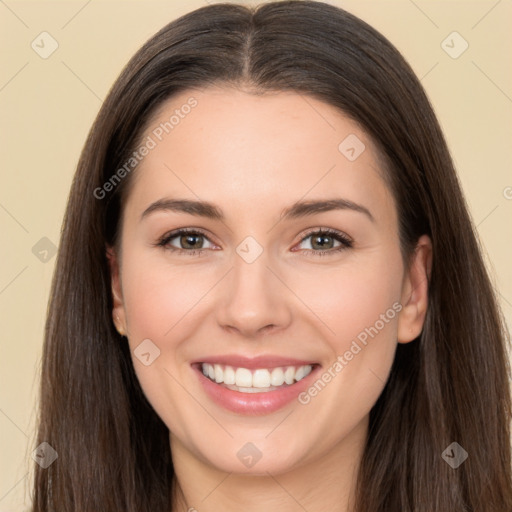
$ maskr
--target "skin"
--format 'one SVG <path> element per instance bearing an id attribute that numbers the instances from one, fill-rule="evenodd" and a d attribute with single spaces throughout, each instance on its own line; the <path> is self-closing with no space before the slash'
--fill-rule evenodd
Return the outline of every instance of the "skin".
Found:
<path id="1" fill-rule="evenodd" d="M 175 473 L 176 504 L 173 510 L 224 511 L 299 511 L 351 510 L 357 472 L 367 432 L 369 412 L 384 388 L 398 343 L 408 343 L 422 331 L 428 300 L 427 278 L 431 263 L 431 243 L 427 235 L 420 238 L 408 270 L 404 265 L 399 246 L 396 206 L 383 177 L 378 152 L 364 131 L 335 108 L 312 98 L 287 92 L 258 96 L 232 88 L 211 88 L 185 91 L 167 101 L 152 120 L 145 136 L 193 96 L 199 104 L 143 159 L 136 171 L 136 180 L 123 211 L 121 254 L 107 248 L 112 273 L 113 315 L 117 328 L 126 335 L 132 351 L 148 337 L 160 350 L 160 356 L 148 367 L 132 356 L 137 377 L 151 405 L 169 428 Z M 316 361 L 327 370 L 338 356 L 344 354 L 361 331 L 375 323 L 396 302 L 403 307 L 307 406 L 294 401 L 275 413 L 253 416 L 231 413 L 212 402 L 204 392 L 189 363 L 205 356 L 236 353 L 251 357 L 268 353 Z M 209 200 L 224 211 L 225 221 L 170 211 L 158 211 L 140 220 L 142 212 L 153 202 L 164 197 Z M 282 210 L 299 200 L 315 200 L 340 197 L 367 207 L 374 219 L 351 209 L 322 212 L 296 219 L 280 220 Z M 204 253 L 191 256 L 153 245 L 171 230 L 188 227 L 204 229 L 206 236 L 191 242 Z M 320 249 L 307 231 L 321 227 L 335 229 L 351 237 L 354 247 L 332 252 L 341 243 L 332 238 Z M 249 235 L 263 247 L 262 253 L 251 265 L 236 253 L 236 247 Z M 364 143 L 366 149 L 351 163 L 337 147 L 351 133 Z M 254 444 L 263 456 L 252 468 L 245 468 L 236 454 L 248 441 Z M 184 240 L 177 235 L 169 246 L 188 250 Z"/>

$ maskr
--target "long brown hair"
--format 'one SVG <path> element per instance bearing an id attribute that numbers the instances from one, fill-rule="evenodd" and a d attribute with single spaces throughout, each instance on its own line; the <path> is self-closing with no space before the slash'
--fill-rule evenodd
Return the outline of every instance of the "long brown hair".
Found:
<path id="1" fill-rule="evenodd" d="M 87 512 L 149 512 L 171 510 L 173 473 L 168 430 L 146 400 L 134 372 L 127 343 L 123 342 L 113 326 L 110 278 L 104 244 L 119 246 L 120 217 L 136 168 L 100 199 L 97 193 L 130 158 L 149 119 L 165 99 L 188 88 L 219 84 L 248 88 L 253 92 L 293 91 L 316 98 L 339 109 L 362 126 L 381 151 L 387 178 L 397 204 L 402 253 L 409 256 L 421 234 L 430 235 L 433 245 L 428 311 L 422 334 L 410 344 L 399 344 L 388 382 L 370 414 L 370 427 L 358 478 L 357 512 L 504 512 L 512 509 L 510 426 L 511 406 L 505 325 L 481 256 L 475 231 L 441 130 L 421 85 L 399 52 L 378 32 L 359 19 L 335 6 L 313 1 L 281 1 L 250 8 L 233 4 L 208 5 L 185 15 L 164 27 L 135 54 L 111 89 L 88 136 L 73 181 L 64 219 L 45 328 L 37 444 L 47 442 L 58 452 L 58 459 L 45 469 L 36 464 L 33 492 L 33 512 Z M 451 467 L 441 455 L 455 441 L 470 454 L 458 468 Z"/>

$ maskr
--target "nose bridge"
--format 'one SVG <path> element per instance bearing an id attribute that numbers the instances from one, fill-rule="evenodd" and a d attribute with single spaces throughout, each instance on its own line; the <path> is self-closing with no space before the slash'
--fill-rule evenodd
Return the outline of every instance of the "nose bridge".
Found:
<path id="1" fill-rule="evenodd" d="M 268 267 L 272 267 L 272 262 L 268 252 L 251 237 L 247 237 L 237 248 L 233 260 L 233 267 L 227 278 L 228 282 L 225 287 L 225 295 L 218 310 L 217 319 L 222 326 L 236 329 L 247 336 L 252 336 L 262 330 L 271 326 L 275 329 L 284 327 L 289 323 L 291 315 L 287 302 L 288 298 L 283 285 Z"/>

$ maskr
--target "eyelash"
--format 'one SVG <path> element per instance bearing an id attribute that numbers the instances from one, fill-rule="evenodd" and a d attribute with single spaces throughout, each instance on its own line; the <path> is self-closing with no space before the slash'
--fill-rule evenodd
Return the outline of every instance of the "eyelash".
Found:
<path id="1" fill-rule="evenodd" d="M 301 243 L 312 235 L 314 234 L 322 236 L 326 235 L 332 237 L 342 243 L 339 247 L 322 251 L 317 251 L 310 249 L 305 250 L 315 256 L 323 257 L 323 256 L 336 254 L 342 251 L 353 247 L 353 242 L 344 234 L 338 231 L 328 228 L 316 228 L 316 229 L 308 231 L 300 241 Z M 194 228 L 183 228 L 164 235 L 155 245 L 179 254 L 185 253 L 189 256 L 200 256 L 209 249 L 200 249 L 188 250 L 173 247 L 169 245 L 170 241 L 178 236 L 186 234 L 198 234 L 208 238 L 204 232 L 200 229 Z"/>

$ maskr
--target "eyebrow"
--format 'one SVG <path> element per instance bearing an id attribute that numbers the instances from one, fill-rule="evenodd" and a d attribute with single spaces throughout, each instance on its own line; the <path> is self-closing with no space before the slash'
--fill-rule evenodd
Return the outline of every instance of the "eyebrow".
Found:
<path id="1" fill-rule="evenodd" d="M 324 212 L 336 210 L 350 210 L 361 213 L 368 217 L 374 223 L 375 219 L 368 208 L 349 200 L 340 198 L 331 198 L 333 199 L 302 201 L 297 202 L 283 210 L 280 217 L 280 220 L 294 219 L 313 215 Z M 159 211 L 171 211 L 203 217 L 219 221 L 223 221 L 225 217 L 221 209 L 212 203 L 205 201 L 200 201 L 184 199 L 180 199 L 162 198 L 152 203 L 149 207 L 145 209 L 141 216 L 141 221 L 152 213 Z"/>

